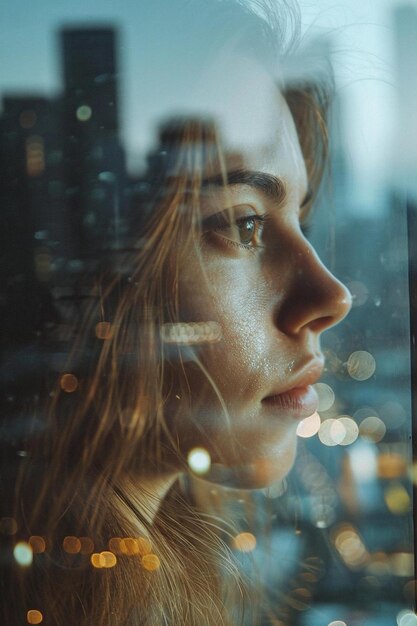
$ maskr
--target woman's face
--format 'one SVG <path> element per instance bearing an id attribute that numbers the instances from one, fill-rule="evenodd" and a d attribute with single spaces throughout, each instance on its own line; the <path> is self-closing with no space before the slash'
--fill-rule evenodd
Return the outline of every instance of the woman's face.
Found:
<path id="1" fill-rule="evenodd" d="M 224 84 L 216 83 L 216 101 L 209 111 L 220 122 L 231 184 L 225 187 L 212 177 L 205 182 L 201 199 L 201 236 L 197 247 L 180 256 L 179 286 L 180 318 L 182 322 L 215 322 L 222 336 L 215 341 L 202 341 L 184 349 L 184 370 L 191 394 L 173 390 L 167 408 L 175 437 L 179 440 L 184 458 L 194 447 L 202 447 L 210 454 L 212 465 L 207 478 L 216 482 L 243 487 L 263 487 L 284 477 L 292 466 L 296 450 L 296 430 L 298 423 L 317 409 L 317 398 L 311 386 L 321 375 L 324 360 L 320 348 L 320 333 L 341 320 L 350 309 L 350 296 L 347 290 L 323 265 L 302 232 L 303 208 L 308 192 L 307 173 L 292 117 L 284 99 L 271 80 L 257 66 L 241 65 L 230 74 L 224 73 Z M 251 115 L 260 116 L 258 145 L 251 125 L 250 140 L 237 148 L 225 120 L 228 116 L 239 125 L 249 124 Z M 263 130 L 265 119 L 269 124 L 267 134 Z"/>

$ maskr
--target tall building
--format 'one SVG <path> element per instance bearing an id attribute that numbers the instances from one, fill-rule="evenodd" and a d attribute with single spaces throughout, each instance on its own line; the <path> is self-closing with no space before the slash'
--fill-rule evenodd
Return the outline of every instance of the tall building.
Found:
<path id="1" fill-rule="evenodd" d="M 0 190 L 2 209 L 0 216 L 1 270 L 1 302 L 7 304 L 1 329 L 6 343 L 12 341 L 25 342 L 33 340 L 33 333 L 48 322 L 44 304 L 52 275 L 54 259 L 63 258 L 68 254 L 67 227 L 61 124 L 59 102 L 41 97 L 26 95 L 5 97 L 3 101 L 3 113 L 0 121 L 2 130 L 0 142 L 1 179 Z"/>
<path id="2" fill-rule="evenodd" d="M 71 224 L 71 234 L 74 244 L 74 252 L 82 257 L 119 246 L 123 230 L 124 211 L 123 190 L 125 174 L 124 155 L 118 136 L 118 105 L 116 39 L 115 31 L 111 28 L 63 29 L 62 39 L 64 82 L 64 96 L 63 101 L 66 163 L 68 186 L 67 191 Z"/>
<path id="3" fill-rule="evenodd" d="M 81 28 L 79 29 L 63 29 L 62 34 L 63 64 L 67 120 L 69 128 L 78 136 L 82 134 L 93 135 L 118 135 L 117 88 L 116 47 L 116 38 L 115 31 L 110 28 L 97 28 L 93 29 Z"/>

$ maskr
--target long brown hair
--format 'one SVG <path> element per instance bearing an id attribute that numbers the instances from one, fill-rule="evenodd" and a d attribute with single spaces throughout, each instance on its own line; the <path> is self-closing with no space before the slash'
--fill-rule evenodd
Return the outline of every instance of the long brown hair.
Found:
<path id="1" fill-rule="evenodd" d="M 2 586 L 9 599 L 4 606 L 4 624 L 20 623 L 29 610 L 41 611 L 44 624 L 65 625 L 167 624 L 172 625 L 237 624 L 242 618 L 246 590 L 228 542 L 234 532 L 231 521 L 208 515 L 189 503 L 177 483 L 173 486 L 152 522 L 147 508 L 154 497 L 140 481 L 140 477 L 166 470 L 166 462 L 185 465 L 168 424 L 164 408 L 171 370 L 166 362 L 176 361 L 176 384 L 187 394 L 187 379 L 181 375 L 181 351 L 168 353 L 160 334 L 164 324 L 178 322 L 178 256 L 191 246 L 199 246 L 199 201 L 202 181 L 201 150 L 205 150 L 204 159 L 222 162 L 224 154 L 214 122 L 185 116 L 169 122 L 161 129 L 159 161 L 145 176 L 146 190 L 140 197 L 124 248 L 108 252 L 76 288 L 86 297 L 62 308 L 72 345 L 67 360 L 58 377 L 52 371 L 42 387 L 47 400 L 37 418 L 44 422 L 41 430 L 30 429 L 26 438 L 27 457 L 19 461 L 13 515 L 18 524 L 17 538 L 29 545 L 34 553 L 32 567 L 22 570 L 14 563 Z M 295 119 L 313 188 L 318 188 L 326 153 L 325 92 L 309 84 L 287 91 L 287 99 Z M 250 11 L 244 2 L 211 2 L 218 24 L 222 15 L 243 14 L 249 29 L 245 41 L 258 37 L 266 51 L 279 35 L 282 46 L 284 17 L 295 14 L 287 11 L 277 19 L 273 3 L 258 2 L 257 12 Z M 59 341 L 59 327 L 50 332 L 49 342 Z"/>

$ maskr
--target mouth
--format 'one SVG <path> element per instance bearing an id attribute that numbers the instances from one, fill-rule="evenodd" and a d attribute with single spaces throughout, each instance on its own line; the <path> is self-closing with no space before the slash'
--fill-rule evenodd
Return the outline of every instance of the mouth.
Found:
<path id="1" fill-rule="evenodd" d="M 318 409 L 318 396 L 311 384 L 305 387 L 296 387 L 280 394 L 266 397 L 262 402 L 265 408 L 269 408 L 275 412 L 280 416 L 290 417 L 296 420 L 302 420 L 312 415 Z"/>
<path id="2" fill-rule="evenodd" d="M 312 415 L 318 408 L 318 397 L 316 392 L 312 385 L 318 381 L 323 371 L 324 364 L 322 360 L 314 360 L 293 377 L 288 388 L 282 391 L 266 396 L 262 401 L 263 406 L 270 411 L 274 412 L 278 417 L 289 417 L 299 421 Z"/>

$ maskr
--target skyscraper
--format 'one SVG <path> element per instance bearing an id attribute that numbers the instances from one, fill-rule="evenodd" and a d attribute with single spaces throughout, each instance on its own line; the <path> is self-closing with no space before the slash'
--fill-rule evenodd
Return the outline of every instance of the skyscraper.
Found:
<path id="1" fill-rule="evenodd" d="M 117 89 L 116 46 L 116 35 L 114 30 L 110 28 L 99 28 L 89 29 L 66 29 L 62 30 L 63 63 L 65 90 L 65 97 L 69 128 L 73 130 L 75 135 L 85 134 L 118 135 Z"/>
<path id="2" fill-rule="evenodd" d="M 1 272 L 1 301 L 5 307 L 2 329 L 5 341 L 31 341 L 34 332 L 47 322 L 41 301 L 48 289 L 52 274 L 53 258 L 67 257 L 68 251 L 66 210 L 61 125 L 58 101 L 29 95 L 10 95 L 4 98 L 1 122 L 0 160 L 2 173 L 0 184 L 0 195 L 2 202 L 0 229 L 0 238 L 2 255 Z"/>
<path id="3" fill-rule="evenodd" d="M 67 191 L 71 221 L 71 230 L 76 254 L 83 256 L 118 246 L 123 215 L 124 156 L 118 138 L 116 35 L 112 28 L 77 29 L 63 29 L 62 34 L 63 64 L 65 89 L 63 102 L 64 116 L 65 148 L 68 186 Z"/>

